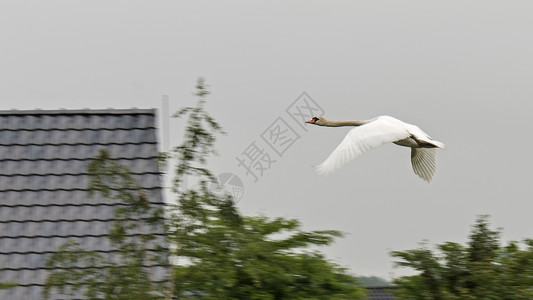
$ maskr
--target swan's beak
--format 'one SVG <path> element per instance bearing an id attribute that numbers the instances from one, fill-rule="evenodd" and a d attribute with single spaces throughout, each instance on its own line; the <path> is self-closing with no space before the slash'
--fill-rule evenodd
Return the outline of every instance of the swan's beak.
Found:
<path id="1" fill-rule="evenodd" d="M 315 124 L 315 120 L 313 119 L 307 121 L 304 123 Z"/>

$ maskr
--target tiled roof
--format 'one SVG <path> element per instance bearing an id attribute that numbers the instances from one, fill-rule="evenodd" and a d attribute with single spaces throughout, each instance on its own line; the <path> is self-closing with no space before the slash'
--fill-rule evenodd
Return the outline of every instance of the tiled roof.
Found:
<path id="1" fill-rule="evenodd" d="M 376 286 L 374 287 L 366 287 L 367 291 L 367 299 L 370 300 L 392 300 L 396 299 L 394 293 L 394 291 L 398 288 L 395 286 Z"/>
<path id="2" fill-rule="evenodd" d="M 113 255 L 114 250 L 107 237 L 113 218 L 114 208 L 125 204 L 105 199 L 98 195 L 89 198 L 87 192 L 88 182 L 87 165 L 102 149 L 106 149 L 113 159 L 129 168 L 152 204 L 159 207 L 163 205 L 160 175 L 158 168 L 155 120 L 155 110 L 132 109 L 128 110 L 64 110 L 0 111 L 0 282 L 10 281 L 17 282 L 20 286 L 0 291 L 0 299 L 26 300 L 41 299 L 41 290 L 48 272 L 45 266 L 46 259 L 68 240 L 75 240 L 86 250 L 95 250 L 106 255 Z M 167 273 L 165 266 L 152 264 L 151 270 L 154 280 L 164 280 Z M 163 241 L 163 229 L 158 233 Z"/>

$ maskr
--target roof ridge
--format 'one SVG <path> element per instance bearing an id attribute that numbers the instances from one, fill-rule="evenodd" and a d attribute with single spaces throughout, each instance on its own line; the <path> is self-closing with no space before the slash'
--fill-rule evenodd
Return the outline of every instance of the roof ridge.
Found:
<path id="1" fill-rule="evenodd" d="M 156 110 L 155 108 L 139 109 L 141 108 L 121 109 L 87 109 L 68 109 L 46 110 L 37 109 L 33 110 L 19 110 L 15 109 L 7 110 L 0 110 L 0 115 L 71 115 L 73 114 L 78 115 L 82 114 L 93 115 L 121 115 L 142 114 L 155 115 Z"/>

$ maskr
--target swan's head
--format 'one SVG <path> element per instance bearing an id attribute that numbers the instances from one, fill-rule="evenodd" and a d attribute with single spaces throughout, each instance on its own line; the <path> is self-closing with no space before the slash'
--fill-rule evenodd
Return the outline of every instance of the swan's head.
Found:
<path id="1" fill-rule="evenodd" d="M 322 125 L 327 121 L 324 117 L 320 116 L 321 117 L 314 117 L 310 120 L 306 121 L 306 123 L 318 125 L 322 126 L 320 125 Z"/>

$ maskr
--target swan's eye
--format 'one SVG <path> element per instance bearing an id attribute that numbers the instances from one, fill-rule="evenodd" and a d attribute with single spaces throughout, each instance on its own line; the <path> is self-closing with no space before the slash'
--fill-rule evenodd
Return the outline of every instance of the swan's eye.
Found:
<path id="1" fill-rule="evenodd" d="M 313 117 L 313 119 L 315 122 L 319 120 L 319 118 L 317 117 Z"/>

